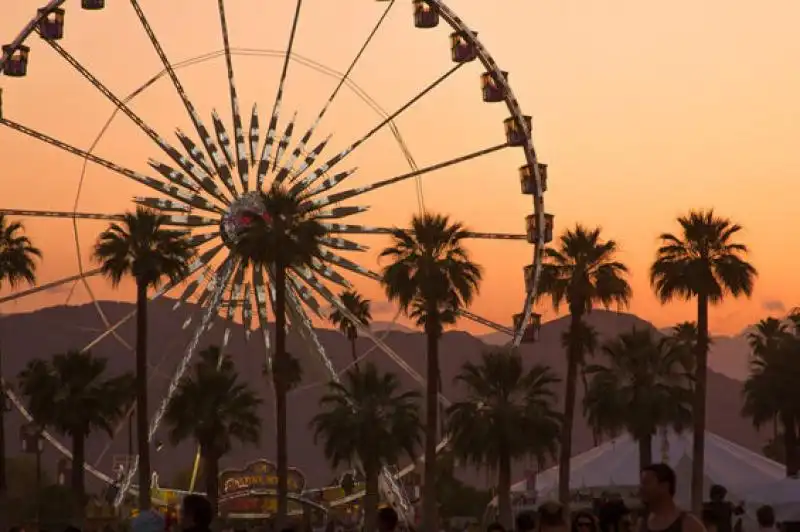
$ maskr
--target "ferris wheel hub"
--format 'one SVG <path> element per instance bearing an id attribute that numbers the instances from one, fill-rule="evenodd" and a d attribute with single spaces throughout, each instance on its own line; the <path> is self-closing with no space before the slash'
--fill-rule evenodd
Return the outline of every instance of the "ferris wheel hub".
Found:
<path id="1" fill-rule="evenodd" d="M 248 229 L 257 218 L 264 220 L 269 223 L 270 219 L 263 198 L 262 193 L 257 191 L 252 191 L 244 194 L 235 199 L 230 205 L 225 213 L 222 217 L 220 225 L 220 233 L 223 243 L 229 248 L 233 247 L 246 229 Z"/>

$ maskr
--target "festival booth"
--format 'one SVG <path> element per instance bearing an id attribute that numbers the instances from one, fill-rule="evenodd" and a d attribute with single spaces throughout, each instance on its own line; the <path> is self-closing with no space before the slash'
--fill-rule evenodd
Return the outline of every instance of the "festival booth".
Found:
<path id="1" fill-rule="evenodd" d="M 777 520 L 781 522 L 790 521 L 800 521 L 800 479 L 790 477 L 752 487 L 745 495 L 747 513 L 754 513 L 760 505 L 768 504 L 774 508 Z"/>
<path id="2" fill-rule="evenodd" d="M 631 502 L 635 500 L 640 478 L 638 443 L 628 434 L 611 440 L 572 458 L 570 469 L 570 484 L 576 505 L 590 505 L 593 496 L 614 494 Z M 777 482 L 785 476 L 784 466 L 712 433 L 706 431 L 705 468 L 705 494 L 712 484 L 721 484 L 729 490 L 728 499 L 735 504 L 746 499 L 746 494 L 755 486 Z M 675 469 L 678 480 L 676 499 L 681 505 L 688 507 L 690 500 L 690 485 L 692 462 L 692 431 L 679 433 L 669 430 L 654 437 L 652 443 L 652 456 L 657 460 L 668 463 Z M 558 468 L 555 466 L 512 486 L 512 493 L 537 501 L 557 499 L 558 487 Z"/>

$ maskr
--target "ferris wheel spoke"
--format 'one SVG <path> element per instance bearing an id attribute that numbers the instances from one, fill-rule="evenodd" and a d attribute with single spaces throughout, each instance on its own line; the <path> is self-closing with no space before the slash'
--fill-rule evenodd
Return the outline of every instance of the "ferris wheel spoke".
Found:
<path id="1" fill-rule="evenodd" d="M 340 286 L 346 289 L 352 289 L 353 285 L 339 273 L 331 268 L 325 263 L 314 257 L 311 262 L 311 269 L 323 277 Z M 328 252 L 324 248 L 320 250 L 320 254 L 324 256 Z"/>
<path id="2" fill-rule="evenodd" d="M 90 161 L 175 199 L 200 209 L 213 212 L 218 208 L 193 191 L 187 191 L 173 183 L 167 184 L 156 179 L 123 167 L 117 164 L 80 149 L 54 138 L 7 119 L 0 117 L 0 124 L 77 156 Z"/>
<path id="3" fill-rule="evenodd" d="M 393 234 L 394 229 L 385 227 L 367 226 L 349 224 L 329 223 L 322 223 L 321 225 L 326 229 L 328 233 L 334 234 L 338 233 L 353 234 Z"/>
<path id="4" fill-rule="evenodd" d="M 160 425 L 168 406 L 178 389 L 180 383 L 196 351 L 203 333 L 207 330 L 208 325 L 219 309 L 223 294 L 232 274 L 233 264 L 232 258 L 228 257 L 216 271 L 215 288 L 212 300 L 204 314 L 201 322 L 195 331 L 185 354 L 181 360 L 169 386 L 167 393 L 154 415 L 149 427 L 148 436 L 148 442 L 152 441 Z M 125 494 L 129 489 L 138 466 L 137 460 L 126 476 L 119 493 L 114 503 L 116 508 L 120 505 Z"/>
<path id="5" fill-rule="evenodd" d="M 359 206 L 346 206 L 344 207 L 337 207 L 324 211 L 319 211 L 314 214 L 314 219 L 339 219 L 369 211 L 369 207 Z"/>
<path id="6" fill-rule="evenodd" d="M 495 146 L 477 151 L 429 166 L 407 173 L 360 187 L 309 200 L 307 204 L 316 208 L 339 202 L 391 185 L 432 172 L 464 163 L 498 151 L 508 147 L 508 144 L 504 143 Z"/>
<path id="7" fill-rule="evenodd" d="M 159 41 L 140 6 L 138 0 L 130 0 L 140 22 L 153 46 L 183 103 L 198 134 L 201 139 L 206 150 L 215 167 L 217 174 L 225 184 L 231 181 L 230 170 L 224 163 L 206 127 L 197 113 L 176 73 L 174 68 L 168 59 Z"/>
<path id="8" fill-rule="evenodd" d="M 229 205 L 230 201 L 216 183 L 211 177 L 215 172 L 208 164 L 203 153 L 197 146 L 179 127 L 175 133 L 181 143 L 194 161 L 206 172 L 209 177 L 203 179 L 200 183 L 201 187 L 207 192 L 225 205 Z"/>
<path id="9" fill-rule="evenodd" d="M 18 292 L 12 293 L 6 296 L 0 297 L 0 304 L 17 300 L 61 286 L 67 284 L 92 277 L 102 273 L 102 269 L 98 268 L 83 273 L 71 276 L 47 283 Z"/>
<path id="10" fill-rule="evenodd" d="M 499 332 L 504 333 L 512 337 L 514 336 L 514 331 L 507 327 L 484 318 L 466 310 L 461 309 L 457 314 L 462 317 L 470 320 L 474 322 L 493 329 Z"/>
<path id="11" fill-rule="evenodd" d="M 280 112 L 280 108 L 282 103 L 285 83 L 291 58 L 302 6 L 302 0 L 297 0 L 287 48 L 278 85 L 275 102 L 273 108 L 267 133 L 265 143 L 262 149 L 257 175 L 257 189 L 261 190 L 266 175 L 269 170 L 269 162 L 272 148 L 275 138 Z M 280 180 L 276 177 L 275 183 L 280 183 Z"/>
<path id="12" fill-rule="evenodd" d="M 273 164 L 273 171 L 276 171 L 282 158 L 287 149 L 293 134 L 297 117 L 296 111 L 288 123 L 284 132 L 279 142 Z"/>
<path id="13" fill-rule="evenodd" d="M 233 121 L 236 147 L 236 164 L 243 191 L 247 192 L 249 187 L 248 178 L 249 170 L 242 117 L 240 112 L 229 39 L 229 34 L 225 11 L 224 0 L 218 0 L 218 7 L 224 46 L 231 104 L 231 108 Z"/>
<path id="14" fill-rule="evenodd" d="M 16 216 L 53 218 L 76 219 L 87 219 L 100 220 L 117 221 L 122 219 L 123 215 L 112 214 L 76 212 L 56 211 L 24 210 L 12 209 L 0 209 L 0 214 L 4 214 Z"/>
<path id="15" fill-rule="evenodd" d="M 164 216 L 166 220 L 165 224 L 178 227 L 196 227 L 219 226 L 219 219 L 187 214 L 170 214 Z"/>
<path id="16" fill-rule="evenodd" d="M 202 273 L 187 284 L 182 293 L 178 298 L 173 306 L 172 310 L 176 310 L 181 304 L 186 303 L 191 296 L 195 293 L 204 280 L 210 278 L 212 274 L 209 265 L 211 261 L 223 248 L 224 244 L 220 244 L 206 251 L 191 263 L 187 278 L 193 275 L 202 269 L 204 270 Z"/>
<path id="17" fill-rule="evenodd" d="M 381 16 L 352 61 L 344 74 L 339 77 L 339 81 L 312 125 L 306 132 L 293 152 L 287 164 L 281 170 L 278 175 L 281 181 L 291 172 L 297 160 L 305 150 L 311 138 L 338 94 L 349 78 L 352 72 L 382 25 L 395 3 L 395 0 L 391 0 Z M 303 172 L 315 162 L 316 158 L 322 151 L 321 149 L 307 158 L 300 170 L 292 175 L 296 177 Z M 325 140 L 325 144 L 330 140 L 330 136 Z"/>
<path id="18" fill-rule="evenodd" d="M 466 238 L 477 239 L 509 240 L 518 240 L 527 241 L 528 236 L 524 234 L 496 233 L 488 233 L 467 231 L 466 234 Z"/>
<path id="19" fill-rule="evenodd" d="M 272 350 L 269 333 L 267 314 L 268 298 L 266 285 L 264 279 L 264 273 L 261 267 L 254 266 L 252 269 L 252 282 L 254 294 L 256 302 L 256 312 L 258 316 L 259 326 L 263 335 L 263 339 L 266 351 L 266 364 L 269 369 L 271 366 L 271 356 Z"/>
<path id="20" fill-rule="evenodd" d="M 320 255 L 323 259 L 352 272 L 367 276 L 371 273 L 369 270 L 350 260 L 343 257 L 324 248 L 320 248 Z"/>
<path id="21" fill-rule="evenodd" d="M 447 79 L 462 67 L 465 63 L 458 63 L 446 72 L 412 98 L 405 104 L 386 118 L 366 134 L 329 160 L 300 181 L 301 187 L 301 191 L 312 184 L 324 174 L 347 157 L 351 153 L 384 127 L 394 121 L 397 117 L 416 103 Z"/>
<path id="22" fill-rule="evenodd" d="M 294 290 L 305 304 L 311 308 L 314 313 L 321 318 L 325 316 L 323 316 L 322 308 L 317 300 L 308 288 L 303 284 L 293 275 L 289 274 L 287 277 L 288 281 L 287 286 L 290 282 L 292 290 Z"/>
<path id="23" fill-rule="evenodd" d="M 252 109 L 250 121 L 249 136 L 248 134 L 249 145 L 250 165 L 255 167 L 259 141 L 260 143 L 260 124 L 257 107 L 257 104 L 254 104 Z"/>
<path id="24" fill-rule="evenodd" d="M 185 204 L 162 198 L 146 197 L 135 197 L 133 201 L 136 204 L 149 209 L 166 212 L 177 212 L 186 213 L 190 212 L 191 208 Z"/>
<path id="25" fill-rule="evenodd" d="M 330 135 L 321 142 L 309 153 L 305 155 L 303 166 L 298 172 L 292 174 L 292 179 L 294 179 L 300 175 L 307 168 L 313 164 L 316 159 L 322 152 L 329 142 L 333 135 Z M 293 153 L 290 161 L 279 170 L 276 176 L 275 181 L 279 183 L 283 182 L 288 175 L 292 172 L 295 159 L 304 152 L 306 146 L 298 146 Z"/>
<path id="26" fill-rule="evenodd" d="M 369 248 L 353 241 L 337 237 L 321 237 L 319 240 L 321 245 L 335 249 L 349 251 L 367 251 Z"/>
<path id="27" fill-rule="evenodd" d="M 245 282 L 241 312 L 241 317 L 244 331 L 245 341 L 249 341 L 251 333 L 253 318 L 251 296 L 251 285 L 249 282 Z"/>
<path id="28" fill-rule="evenodd" d="M 310 352 L 318 356 L 328 372 L 329 378 L 335 382 L 340 382 L 340 378 L 332 362 L 315 332 L 310 320 L 302 305 L 293 291 L 289 291 L 289 304 L 287 306 L 295 316 L 293 323 L 300 337 L 306 342 Z"/>
<path id="29" fill-rule="evenodd" d="M 232 149 L 230 137 L 224 124 L 218 114 L 216 110 L 212 110 L 212 122 L 216 135 L 218 143 L 222 149 L 222 152 L 229 167 L 233 167 L 234 163 L 234 155 Z"/>
<path id="30" fill-rule="evenodd" d="M 197 184 L 204 187 L 204 181 L 210 181 L 209 172 L 204 168 L 197 168 L 176 149 L 150 127 L 133 111 L 97 78 L 82 65 L 75 57 L 70 54 L 53 39 L 44 39 L 48 44 L 99 91 L 130 119 L 180 167 L 186 175 L 191 176 Z M 224 196 L 208 191 L 219 200 L 227 204 L 227 200 Z M 186 176 L 180 175 L 179 180 L 184 181 Z"/>
<path id="31" fill-rule="evenodd" d="M 327 178 L 317 186 L 307 192 L 306 191 L 306 196 L 310 197 L 331 189 L 346 179 L 357 171 L 356 167 Z M 304 190 L 303 183 L 298 181 L 291 189 L 291 193 L 299 193 Z"/>

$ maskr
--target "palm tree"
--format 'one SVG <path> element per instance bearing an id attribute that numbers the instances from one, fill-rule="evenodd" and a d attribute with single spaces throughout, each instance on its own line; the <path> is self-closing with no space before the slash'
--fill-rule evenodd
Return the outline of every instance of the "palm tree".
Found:
<path id="1" fill-rule="evenodd" d="M 696 352 L 696 346 L 698 335 L 697 323 L 690 321 L 686 321 L 677 324 L 672 327 L 670 339 L 686 352 L 684 359 L 687 364 L 685 368 L 688 372 L 694 373 L 695 369 L 694 353 Z"/>
<path id="2" fill-rule="evenodd" d="M 588 324 L 582 321 L 575 331 L 568 329 L 563 332 L 561 340 L 562 346 L 567 352 L 573 351 L 580 354 L 580 360 L 577 362 L 580 369 L 580 375 L 584 397 L 588 394 L 589 382 L 586 370 L 586 355 L 594 355 L 599 343 L 599 336 L 595 328 Z M 599 446 L 602 433 L 592 427 L 593 445 Z"/>
<path id="3" fill-rule="evenodd" d="M 800 464 L 798 460 L 798 413 L 800 413 L 800 390 L 796 387 L 800 376 L 800 358 L 798 358 L 798 343 L 784 323 L 774 318 L 767 318 L 757 323 L 756 330 L 748 335 L 751 348 L 750 373 L 743 387 L 744 403 L 741 414 L 751 418 L 754 426 L 758 428 L 767 423 L 773 423 L 773 442 L 778 442 L 779 435 L 783 437 L 782 445 L 785 455 L 786 475 L 792 476 L 800 472 Z M 784 428 L 780 432 L 779 424 Z"/>
<path id="4" fill-rule="evenodd" d="M 693 412 L 692 510 L 697 516 L 702 509 L 706 415 L 707 371 L 707 362 L 709 343 L 708 305 L 722 302 L 727 294 L 735 297 L 751 295 L 757 273 L 755 268 L 745 260 L 748 248 L 735 240 L 742 228 L 728 219 L 716 216 L 713 210 L 693 211 L 677 220 L 681 230 L 679 234 L 665 233 L 660 236 L 661 244 L 650 270 L 650 283 L 663 305 L 675 299 L 697 300 L 697 341 L 695 345 L 695 397 Z"/>
<path id="5" fill-rule="evenodd" d="M 321 412 L 312 419 L 311 424 L 315 432 L 315 442 L 321 437 L 324 441 L 324 452 L 334 469 L 343 463 L 353 466 L 360 464 L 363 468 L 365 479 L 365 530 L 369 532 L 376 530 L 379 495 L 379 476 L 382 463 L 397 463 L 404 454 L 412 458 L 420 442 L 421 429 L 418 402 L 419 395 L 416 391 L 400 392 L 400 383 L 396 375 L 389 373 L 381 374 L 371 362 L 362 369 L 355 368 L 347 372 L 343 383 L 331 382 L 328 386 L 328 392 L 320 401 Z"/>
<path id="6" fill-rule="evenodd" d="M 216 515 L 219 490 L 219 460 L 231 451 L 234 440 L 247 444 L 258 444 L 261 425 L 258 410 L 261 400 L 241 381 L 230 358 L 223 356 L 218 346 L 211 346 L 201 352 L 191 377 L 182 381 L 165 414 L 165 419 L 170 428 L 169 436 L 172 443 L 177 444 L 188 439 L 194 440 L 200 448 L 205 473 L 206 492 Z"/>
<path id="7" fill-rule="evenodd" d="M 300 196 L 279 186 L 273 186 L 267 193 L 260 192 L 260 207 L 264 211 L 257 213 L 248 213 L 249 225 L 242 230 L 233 246 L 234 251 L 244 263 L 266 270 L 275 288 L 275 298 L 274 307 L 276 327 L 273 378 L 275 392 L 278 493 L 277 516 L 277 528 L 281 528 L 287 519 L 288 501 L 287 380 L 283 371 L 291 368 L 286 349 L 286 292 L 287 270 L 308 266 L 320 254 L 320 241 L 326 231 L 316 217 L 316 212 L 305 207 Z"/>
<path id="8" fill-rule="evenodd" d="M 130 276 L 136 283 L 136 424 L 138 460 L 139 509 L 145 510 L 150 508 L 150 492 L 151 468 L 148 432 L 147 367 L 148 320 L 147 315 L 148 290 L 159 287 L 165 279 L 175 284 L 188 275 L 192 248 L 183 233 L 165 228 L 169 221 L 167 217 L 146 209 L 139 207 L 132 213 L 126 213 L 121 221 L 112 223 L 99 237 L 94 248 L 94 259 L 101 264 L 102 272 L 116 288 L 124 278 Z"/>
<path id="9" fill-rule="evenodd" d="M 51 360 L 33 359 L 19 375 L 20 392 L 27 399 L 29 410 L 40 427 L 49 427 L 71 439 L 72 453 L 72 469 L 71 486 L 76 498 L 79 512 L 83 511 L 86 502 L 84 478 L 84 466 L 86 458 L 85 442 L 89 435 L 96 430 L 101 430 L 112 436 L 116 422 L 122 418 L 133 394 L 133 374 L 125 374 L 115 377 L 106 377 L 107 359 L 93 356 L 90 352 L 70 351 L 63 354 L 56 354 Z"/>
<path id="10" fill-rule="evenodd" d="M 444 325 L 456 322 L 459 310 L 469 305 L 477 291 L 481 276 L 481 268 L 471 260 L 463 242 L 469 235 L 461 223 L 451 223 L 447 216 L 427 213 L 413 217 L 410 229 L 393 229 L 392 244 L 381 253 L 381 257 L 392 260 L 382 271 L 382 281 L 389 300 L 396 302 L 402 311 L 424 329 L 427 339 L 427 366 L 424 485 L 423 490 L 423 530 L 438 530 L 436 492 L 436 450 L 438 426 L 439 362 L 439 342 Z"/>
<path id="11" fill-rule="evenodd" d="M 584 400 L 584 408 L 588 419 L 602 431 L 613 436 L 625 429 L 638 443 L 640 469 L 652 463 L 652 439 L 659 429 L 670 427 L 681 430 L 691 419 L 691 402 L 690 377 L 685 368 L 686 352 L 668 338 L 656 338 L 652 329 L 634 329 L 605 343 L 601 349 L 608 363 L 587 366 L 587 373 L 592 376 L 589 392 Z"/>
<path id="12" fill-rule="evenodd" d="M 567 303 L 570 316 L 569 334 L 575 338 L 585 337 L 584 317 L 597 303 L 609 309 L 612 305 L 627 306 L 631 296 L 631 289 L 626 279 L 628 268 L 616 259 L 617 243 L 613 240 L 602 240 L 600 228 L 589 229 L 579 224 L 573 229 L 565 231 L 561 236 L 557 248 L 545 249 L 545 260 L 540 281 L 540 296 L 550 296 L 554 309 L 558 310 L 562 304 Z M 569 501 L 569 478 L 572 447 L 572 431 L 574 422 L 578 371 L 582 359 L 585 342 L 569 341 L 567 351 L 567 368 L 564 415 L 561 437 L 559 463 L 559 499 L 565 507 Z"/>
<path id="13" fill-rule="evenodd" d="M 352 290 L 346 290 L 340 295 L 340 299 L 346 309 L 356 318 L 365 325 L 369 325 L 372 318 L 370 310 L 371 301 L 364 298 L 357 292 Z M 354 363 L 357 367 L 356 341 L 358 337 L 358 329 L 356 324 L 354 323 L 337 308 L 330 316 L 331 323 L 338 328 L 347 338 L 351 344 L 351 353 Z"/>
<path id="14" fill-rule="evenodd" d="M 509 529 L 513 527 L 510 498 L 512 461 L 527 456 L 535 457 L 541 467 L 549 455 L 555 457 L 559 438 L 561 416 L 556 411 L 556 397 L 553 388 L 560 380 L 547 365 L 535 365 L 526 372 L 521 358 L 517 352 L 503 348 L 496 348 L 484 353 L 479 364 L 465 363 L 456 379 L 466 388 L 465 400 L 448 407 L 448 427 L 454 454 L 466 462 L 498 472 L 498 499 L 501 523 Z"/>
<path id="15" fill-rule="evenodd" d="M 41 251 L 33 246 L 29 238 L 24 235 L 24 226 L 19 222 L 12 222 L 6 218 L 5 214 L 0 213 L 0 290 L 6 286 L 13 288 L 22 283 L 34 285 L 36 278 L 37 259 L 41 257 Z M 4 420 L 7 403 L 2 368 L 2 347 L 0 344 L 0 508 L 4 504 L 7 494 L 5 430 Z M 4 520 L 0 519 L 0 527 Z"/>

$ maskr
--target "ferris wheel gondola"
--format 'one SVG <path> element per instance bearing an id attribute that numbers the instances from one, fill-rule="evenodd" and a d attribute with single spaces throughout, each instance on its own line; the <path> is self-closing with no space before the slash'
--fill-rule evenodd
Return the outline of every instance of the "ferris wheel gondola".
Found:
<path id="1" fill-rule="evenodd" d="M 429 30 L 448 25 L 452 66 L 391 113 L 384 113 L 379 123 L 332 156 L 324 156 L 332 137 L 319 138 L 319 127 L 343 87 L 352 83 L 351 74 L 397 0 L 378 0 L 387 4 L 364 43 L 310 125 L 302 129 L 295 115 L 285 120 L 283 106 L 290 63 L 297 58 L 293 50 L 304 1 L 296 0 L 287 49 L 281 53 L 283 61 L 275 98 L 264 129 L 256 104 L 247 118 L 241 111 L 232 58 L 238 52 L 231 47 L 225 1 L 217 0 L 229 94 L 231 131 L 217 112 L 212 111 L 210 126 L 202 119 L 177 73 L 180 64 L 170 61 L 138 0 L 128 0 L 163 67 L 162 75 L 168 78 L 187 112 L 194 132 L 177 131 L 178 147 L 159 134 L 131 106 L 129 101 L 150 86 L 146 84 L 123 100 L 60 44 L 70 40 L 66 25 L 68 0 L 51 0 L 42 7 L 11 43 L 2 47 L 0 73 L 12 78 L 25 78 L 32 63 L 30 35 L 36 34 L 75 70 L 147 136 L 163 156 L 147 160 L 150 172 L 145 174 L 7 117 L 0 99 L 0 125 L 91 162 L 138 184 L 142 192 L 132 203 L 163 212 L 172 226 L 186 233 L 196 253 L 183 289 L 175 295 L 175 307 L 193 300 L 201 309 L 200 316 L 189 316 L 183 328 L 195 327 L 164 399 L 151 420 L 149 435 L 153 440 L 167 407 L 203 336 L 220 314 L 225 322 L 223 349 L 227 346 L 234 318 L 243 322 L 248 339 L 256 321 L 268 356 L 272 349 L 267 325 L 275 284 L 274 272 L 248 266 L 233 253 L 232 245 L 242 227 L 252 222 L 250 216 L 263 214 L 257 192 L 277 185 L 302 198 L 302 208 L 313 211 L 325 230 L 320 253 L 310 264 L 291 268 L 287 276 L 288 319 L 292 326 L 334 380 L 339 374 L 315 332 L 310 315 L 323 316 L 325 306 L 334 308 L 358 325 L 358 330 L 421 385 L 425 380 L 377 334 L 351 314 L 329 286 L 352 287 L 350 276 L 379 283 L 381 276 L 348 253 L 366 251 L 363 238 L 390 234 L 392 224 L 379 226 L 349 223 L 369 208 L 357 202 L 363 195 L 509 149 L 517 149 L 526 163 L 516 171 L 522 194 L 532 198 L 532 212 L 521 213 L 522 234 L 469 232 L 469 238 L 532 244 L 531 262 L 524 266 L 525 291 L 521 310 L 506 327 L 466 310 L 460 316 L 508 335 L 511 345 L 535 341 L 540 319 L 533 311 L 544 247 L 552 239 L 554 218 L 544 211 L 543 196 L 546 189 L 547 166 L 538 162 L 531 140 L 532 118 L 524 114 L 509 83 L 509 72 L 501 70 L 477 36 L 442 0 L 411 0 L 414 28 Z M 504 137 L 498 144 L 419 168 L 402 141 L 394 121 L 464 67 L 473 62 L 481 63 L 480 84 L 483 103 L 505 103 L 509 114 L 497 131 Z M 340 165 L 384 128 L 392 129 L 410 165 L 411 170 L 363 185 L 346 188 L 355 171 Z M 73 211 L 54 211 L 25 208 L 0 208 L 1 214 L 71 220 L 119 220 L 122 214 L 79 211 L 77 205 Z M 383 495 L 409 519 L 411 507 L 397 479 L 413 469 L 412 465 L 397 472 L 384 467 L 381 484 Z M 42 291 L 98 275 L 100 270 L 83 270 L 79 274 L 1 297 L 0 303 L 16 300 Z M 86 348 L 113 334 L 130 315 L 112 324 L 97 305 L 107 329 Z M 119 484 L 117 505 L 131 486 L 136 461 Z M 104 0 L 80 0 L 81 10 L 99 11 L 106 7 Z M 41 436 L 69 458 L 71 453 L 46 431 Z M 109 484 L 117 481 L 87 463 L 86 470 Z M 178 283 L 166 285 L 149 297 L 151 301 L 176 290 Z M 9 392 L 12 403 L 31 420 L 19 398 Z M 336 503 L 340 504 L 364 494 L 357 493 Z"/>

